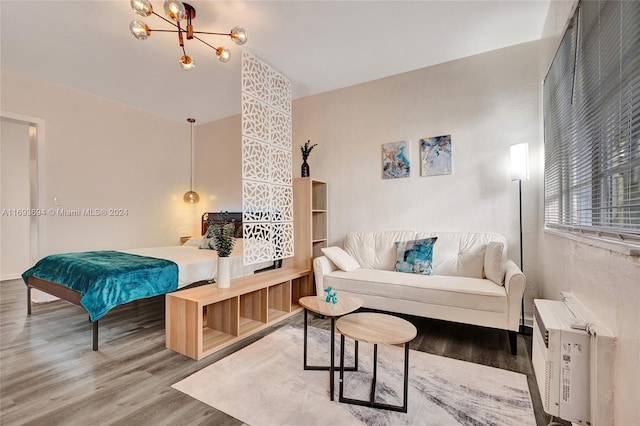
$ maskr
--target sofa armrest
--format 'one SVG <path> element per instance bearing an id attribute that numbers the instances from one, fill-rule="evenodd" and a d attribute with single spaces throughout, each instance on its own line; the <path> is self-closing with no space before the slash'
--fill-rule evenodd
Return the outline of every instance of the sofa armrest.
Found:
<path id="1" fill-rule="evenodd" d="M 508 305 L 508 329 L 514 331 L 518 331 L 520 322 L 522 301 L 525 289 L 526 281 L 526 277 L 517 265 L 511 260 L 507 260 L 505 271 L 505 284 L 504 284 L 507 295 Z"/>
<path id="2" fill-rule="evenodd" d="M 324 293 L 324 275 L 328 274 L 338 269 L 326 256 L 321 256 L 313 259 L 313 268 L 316 288 L 316 292 L 318 296 L 322 296 Z"/>

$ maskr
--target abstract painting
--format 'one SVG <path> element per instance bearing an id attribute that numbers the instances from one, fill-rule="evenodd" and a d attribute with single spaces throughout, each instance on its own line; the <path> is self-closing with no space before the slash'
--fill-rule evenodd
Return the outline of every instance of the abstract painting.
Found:
<path id="1" fill-rule="evenodd" d="M 435 137 L 425 138 L 420 140 L 421 174 L 423 176 L 443 175 L 452 173 L 452 152 L 451 135 L 444 135 Z"/>
<path id="2" fill-rule="evenodd" d="M 406 142 L 401 142 L 387 143 L 382 145 L 382 159 L 383 179 L 391 179 L 409 177 L 410 175 L 410 170 L 409 151 Z"/>

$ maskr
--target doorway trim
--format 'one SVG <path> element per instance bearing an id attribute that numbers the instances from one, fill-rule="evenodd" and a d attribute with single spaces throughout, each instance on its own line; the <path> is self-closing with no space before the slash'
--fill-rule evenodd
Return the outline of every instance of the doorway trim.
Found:
<path id="1" fill-rule="evenodd" d="M 40 168 L 44 161 L 45 121 L 39 118 L 0 110 L 0 115 L 1 119 L 20 124 L 24 124 L 28 126 L 29 143 L 29 160 L 30 168 L 29 173 L 30 209 L 37 211 L 41 211 L 46 204 L 41 197 L 44 193 L 43 178 L 43 174 Z M 29 247 L 30 261 L 33 265 L 40 257 L 41 229 L 41 219 L 43 216 L 35 214 L 30 216 L 30 242 Z"/>

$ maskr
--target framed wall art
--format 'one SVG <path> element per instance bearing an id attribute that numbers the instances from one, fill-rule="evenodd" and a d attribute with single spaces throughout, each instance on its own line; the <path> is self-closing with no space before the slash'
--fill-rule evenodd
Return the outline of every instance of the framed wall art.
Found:
<path id="1" fill-rule="evenodd" d="M 391 179 L 409 177 L 410 175 L 410 171 L 409 150 L 406 142 L 401 142 L 387 143 L 382 145 L 382 171 L 383 179 Z"/>
<path id="2" fill-rule="evenodd" d="M 439 136 L 421 139 L 420 142 L 421 176 L 425 176 L 444 175 L 452 173 L 452 148 L 451 135 Z"/>

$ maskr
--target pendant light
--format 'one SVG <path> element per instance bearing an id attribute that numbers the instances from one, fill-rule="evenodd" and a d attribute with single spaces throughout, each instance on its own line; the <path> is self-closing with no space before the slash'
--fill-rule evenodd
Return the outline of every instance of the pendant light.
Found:
<path id="1" fill-rule="evenodd" d="M 190 124 L 190 190 L 184 194 L 183 199 L 185 203 L 194 204 L 199 202 L 199 196 L 193 189 L 193 124 L 196 120 L 192 118 L 188 118 L 187 120 Z"/>

